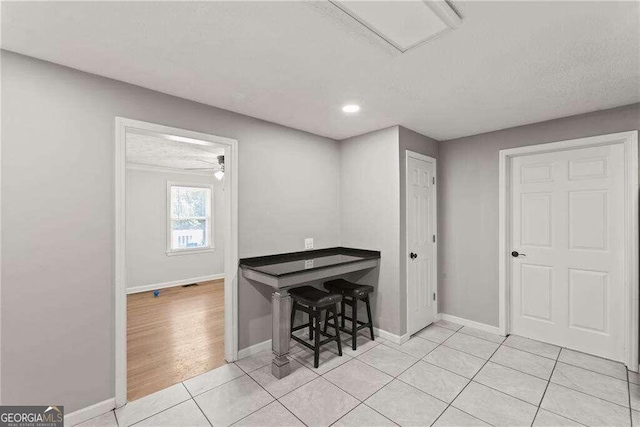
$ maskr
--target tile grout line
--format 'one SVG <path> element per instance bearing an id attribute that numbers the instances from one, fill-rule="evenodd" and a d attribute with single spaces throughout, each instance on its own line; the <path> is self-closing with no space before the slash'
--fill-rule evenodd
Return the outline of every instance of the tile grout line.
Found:
<path id="1" fill-rule="evenodd" d="M 127 425 L 129 426 L 133 426 L 138 424 L 141 422 L 167 411 L 177 406 L 190 400 L 193 400 L 193 398 L 190 398 L 170 406 L 164 409 L 144 418 L 139 420 L 132 424 Z"/>
<path id="2" fill-rule="evenodd" d="M 550 377 L 549 381 L 553 384 L 559 386 L 563 387 L 570 390 L 575 391 L 588 396 L 616 405 L 626 408 L 625 406 L 617 402 L 615 402 L 606 398 L 594 395 L 589 393 L 560 383 L 552 382 Z M 608 378 L 617 380 L 626 383 L 628 391 L 629 409 L 631 409 L 630 396 L 630 386 L 628 381 L 625 381 L 618 378 L 607 376 Z M 606 376 L 597 372 L 584 369 L 587 371 L 596 374 Z M 582 368 L 573 365 L 569 365 L 575 368 L 582 369 Z M 554 366 L 554 371 L 558 363 L 564 363 L 562 362 L 557 362 Z"/>
<path id="3" fill-rule="evenodd" d="M 338 422 L 359 407 L 363 405 L 377 413 L 386 419 L 397 425 L 398 424 L 391 420 L 387 417 L 368 405 L 363 401 L 359 401 L 360 403 L 350 410 L 345 414 L 329 425 L 332 426 Z M 387 385 L 390 383 L 386 383 L 381 389 Z M 374 392 L 371 396 L 367 397 L 367 399 L 375 394 Z M 344 390 L 343 390 L 343 391 L 347 392 Z"/>
<path id="4" fill-rule="evenodd" d="M 266 405 L 235 421 L 233 424 L 235 424 L 259 411 L 274 402 L 278 403 L 282 406 L 305 426 L 307 425 L 301 420 L 288 408 L 277 398 L 271 394 L 268 390 L 259 383 L 256 380 L 249 376 L 252 380 L 268 394 L 275 399 Z M 317 379 L 319 376 L 292 390 L 293 391 Z M 304 367 L 301 363 L 300 365 Z M 264 366 L 269 366 L 268 364 Z M 283 398 L 286 394 L 282 396 Z"/>
<path id="5" fill-rule="evenodd" d="M 472 381 L 475 383 L 483 386 L 499 393 L 507 396 L 520 401 L 529 405 L 533 406 L 537 408 L 539 406 L 535 404 L 525 400 L 521 398 L 510 394 L 506 392 L 485 384 L 478 381 Z M 549 381 L 541 380 L 547 382 Z"/>
<path id="6" fill-rule="evenodd" d="M 211 427 L 213 427 L 213 425 L 204 412 L 195 399 L 191 392 L 183 381 L 182 380 L 182 384 L 185 388 L 191 397 L 191 399 L 200 411 L 207 421 Z M 243 370 L 241 368 L 237 366 L 233 361 L 232 364 L 233 364 L 241 370 Z"/>
<path id="7" fill-rule="evenodd" d="M 461 377 L 470 381 L 472 379 L 446 368 L 442 367 L 431 362 L 424 359 L 424 358 L 420 360 L 430 365 L 443 370 L 447 372 Z"/>
<path id="8" fill-rule="evenodd" d="M 530 376 L 544 381 L 549 381 L 549 378 L 543 378 L 521 370 L 504 364 L 494 360 L 491 360 L 491 362 L 502 367 L 510 369 Z M 552 369 L 551 374 L 553 371 Z"/>
<path id="9" fill-rule="evenodd" d="M 630 409 L 623 406 L 606 400 L 595 396 L 590 395 L 560 384 L 549 382 L 552 384 L 559 387 L 582 394 L 586 396 L 600 400 L 606 403 L 610 403 L 616 405 L 625 409 Z M 560 417 L 568 419 L 574 422 L 579 424 L 584 425 L 583 423 L 576 420 L 564 414 L 560 414 L 549 409 L 545 408 L 539 408 L 554 414 Z"/>
<path id="10" fill-rule="evenodd" d="M 553 383 L 552 384 L 554 385 L 571 391 L 576 392 L 581 394 L 601 401 L 607 403 L 626 409 L 632 409 L 618 403 L 612 402 L 606 399 L 586 393 L 582 391 L 571 388 L 561 384 Z M 567 417 L 565 416 L 565 418 L 569 418 Z"/>
<path id="11" fill-rule="evenodd" d="M 473 381 L 473 380 L 489 361 L 502 345 L 501 343 L 494 351 L 480 368 L 473 376 L 469 381 L 451 401 L 445 409 L 436 419 L 433 424 L 435 424 L 442 416 L 452 405 L 455 401 Z M 473 417 L 478 419 L 488 424 L 493 425 L 491 423 L 480 418 L 472 415 Z"/>
<path id="12" fill-rule="evenodd" d="M 360 356 L 376 348 L 380 345 L 384 344 L 384 342 L 380 341 L 373 347 L 355 356 L 345 355 L 343 350 L 343 356 L 340 356 L 335 353 L 334 354 L 339 357 L 345 356 L 350 357 L 350 360 L 346 361 L 322 374 L 318 374 L 304 364 L 296 360 L 300 365 L 308 369 L 315 374 L 317 377 L 303 384 L 288 392 L 280 398 L 275 398 L 278 402 L 304 425 L 306 426 L 308 425 L 299 418 L 288 408 L 280 400 L 280 399 L 297 390 L 303 386 L 311 382 L 321 378 L 339 389 L 355 399 L 359 402 L 356 406 L 340 417 L 331 424 L 332 425 L 336 423 L 358 407 L 364 404 L 364 402 L 328 379 L 323 376 L 328 373 L 356 359 Z M 359 363 L 363 363 L 372 368 L 390 377 L 390 375 L 370 365 L 365 362 L 358 359 Z M 387 417 L 367 405 L 366 406 L 378 413 L 385 418 L 388 419 Z M 381 389 L 388 385 L 392 380 L 381 387 Z M 265 391 L 269 392 L 265 388 Z M 393 422 L 392 420 L 389 421 Z"/>
<path id="13" fill-rule="evenodd" d="M 415 336 L 436 344 L 439 344 L 434 348 L 422 358 L 417 361 L 404 370 L 394 378 L 418 391 L 423 393 L 440 401 L 446 404 L 447 406 L 443 412 L 438 416 L 434 422 L 435 423 L 450 406 L 452 406 L 453 401 L 461 394 L 468 385 L 472 382 L 475 377 L 484 367 L 490 360 L 491 358 L 503 344 L 494 342 L 489 340 L 485 340 L 481 338 L 466 334 L 459 331 L 453 331 L 454 333 L 443 341 L 444 342 L 438 343 L 421 337 Z M 461 333 L 462 335 L 469 336 L 473 338 L 477 338 L 490 343 L 496 344 L 498 345 L 491 355 L 484 362 L 484 363 L 473 376 L 471 379 L 470 379 L 459 374 L 440 367 L 431 363 L 424 361 L 424 357 L 427 357 L 430 353 L 434 351 L 441 346 L 475 357 L 482 360 L 482 358 L 451 347 L 445 345 L 445 342 L 458 333 Z M 444 370 L 453 374 L 457 375 L 466 380 L 468 380 L 468 382 L 458 394 L 452 399 L 451 404 L 418 388 L 406 382 L 398 377 L 415 365 L 420 361 L 423 361 L 431 365 Z M 516 399 L 533 406 L 536 406 L 528 402 L 516 397 L 480 383 L 478 383 L 497 392 Z M 474 418 L 484 421 L 477 417 L 470 414 L 467 414 Z M 400 351 L 392 347 L 388 347 L 394 350 Z M 375 393 L 375 394 L 381 390 L 382 388 Z M 442 328 L 445 329 L 452 330 L 447 328 Z M 536 355 L 536 356 L 543 357 L 543 356 Z M 507 368 L 513 369 L 508 367 L 504 366 Z M 523 373 L 525 372 L 517 371 L 519 372 Z M 538 378 L 537 376 L 533 378 Z M 365 361 L 361 361 L 365 363 Z M 459 410 L 461 409 L 455 408 Z"/>
<path id="14" fill-rule="evenodd" d="M 205 418 L 211 427 L 213 427 L 213 425 L 212 423 L 202 409 L 195 399 L 192 398 L 192 399 L 197 407 Z"/>
<path id="15" fill-rule="evenodd" d="M 253 378 L 251 376 L 247 375 L 256 385 L 266 392 L 269 396 L 273 398 L 271 401 L 241 418 L 233 422 L 232 425 L 235 424 L 245 418 L 259 411 L 272 403 L 276 401 L 278 401 L 278 399 L 276 398 L 267 390 Z"/>
<path id="16" fill-rule="evenodd" d="M 379 342 L 376 346 L 361 353 L 356 356 L 351 356 L 343 354 L 343 356 L 339 356 L 335 353 L 333 354 L 339 357 L 347 356 L 351 359 L 343 363 L 330 369 L 326 372 L 322 374 L 318 374 L 310 368 L 301 362 L 296 360 L 302 367 L 308 369 L 316 375 L 316 377 L 309 381 L 293 389 L 285 394 L 279 398 L 276 398 L 270 393 L 265 389 L 268 393 L 272 396 L 295 417 L 302 422 L 303 425 L 307 425 L 301 420 L 288 408 L 280 401 L 280 399 L 290 394 L 297 390 L 303 386 L 308 384 L 313 381 L 317 380 L 319 378 L 323 379 L 344 392 L 355 399 L 360 403 L 357 405 L 344 415 L 337 420 L 333 424 L 338 421 L 362 404 L 364 404 L 364 401 L 362 401 L 355 396 L 340 387 L 323 376 L 351 361 L 356 359 L 360 356 L 372 350 L 382 344 L 384 344 L 383 342 Z M 386 375 L 391 376 L 370 365 L 365 362 L 358 359 L 359 362 L 364 363 L 369 366 Z M 382 415 L 384 418 L 384 414 L 379 414 Z M 388 382 L 385 386 L 389 384 Z M 248 416 L 252 414 L 246 415 Z M 264 365 L 267 366 L 269 365 Z"/>
<path id="17" fill-rule="evenodd" d="M 617 380 L 625 382 L 624 381 L 626 380 L 614 376 L 597 371 L 583 367 L 584 366 L 579 366 L 575 364 L 560 360 L 558 357 L 558 362 L 567 365 L 577 368 L 582 369 L 587 371 L 605 376 L 609 378 L 617 379 Z M 627 369 L 625 365 L 625 369 Z M 628 378 L 627 381 L 628 383 Z"/>
<path id="18" fill-rule="evenodd" d="M 428 395 L 429 396 L 441 401 L 441 400 L 424 392 L 409 384 L 408 384 L 401 380 L 397 378 L 400 375 L 423 359 L 420 359 L 396 376 L 390 375 L 371 365 L 370 365 L 364 361 L 360 360 L 361 362 L 366 364 L 376 370 L 392 377 L 393 379 L 375 392 L 366 399 L 366 401 L 382 390 L 392 382 L 396 379 L 404 384 L 406 384 L 411 387 L 419 391 Z M 363 404 L 385 418 L 390 420 L 393 423 L 397 425 L 397 423 L 384 415 L 374 408 L 369 405 L 368 406 L 364 400 L 362 403 Z M 430 351 L 427 355 L 436 350 L 443 343 L 435 343 L 437 346 Z M 387 346 L 389 349 L 396 350 L 391 347 Z M 432 342 L 434 341 L 429 341 Z M 385 343 L 380 343 L 383 344 Z M 407 353 L 402 353 L 405 354 Z M 442 402 L 445 403 L 447 402 Z"/>
<path id="19" fill-rule="evenodd" d="M 545 396 L 549 386 L 551 383 L 551 378 L 552 378 L 558 362 L 556 358 L 555 363 L 548 380 L 543 393 L 537 406 L 537 408 L 533 418 L 531 422 L 531 426 L 533 427 L 533 423 L 534 423 L 540 410 Z M 560 352 L 557 356 L 559 357 Z"/>
<path id="20" fill-rule="evenodd" d="M 541 405 L 544 398 L 544 394 L 543 397 L 540 402 L 539 409 L 544 409 L 544 410 L 560 417 L 563 418 L 567 419 L 581 425 L 585 425 L 584 424 L 578 421 L 563 414 L 558 414 L 558 413 L 546 408 L 541 408 Z M 552 384 L 565 388 L 572 391 L 578 391 L 558 384 L 550 382 L 551 376 L 548 382 L 547 387 Z M 538 416 L 537 415 L 539 411 L 536 412 L 536 417 Z M 545 390 L 545 395 L 546 393 L 546 388 Z M 555 370 L 555 365 L 554 368 Z M 586 395 L 589 396 L 591 395 Z M 595 396 L 590 396 L 593 397 Z M 535 422 L 535 417 L 534 420 Z"/>
<path id="21" fill-rule="evenodd" d="M 547 387 L 545 388 L 545 392 L 542 397 L 539 404 L 537 406 L 536 416 L 540 409 L 544 409 L 541 406 L 544 396 L 549 385 L 552 384 L 584 395 L 590 397 L 597 399 L 606 403 L 610 403 L 626 409 L 624 406 L 617 403 L 606 400 L 597 396 L 594 396 L 576 389 L 552 382 L 550 382 L 558 362 L 559 363 L 564 363 L 559 360 L 560 352 L 565 349 L 564 347 L 560 347 L 560 351 L 558 357 L 555 361 L 554 366 L 549 377 L 547 381 Z M 557 413 L 548 409 L 544 408 L 547 411 L 564 418 L 568 419 L 577 423 L 583 424 L 578 421 L 571 418 L 565 415 Z M 504 392 L 488 387 L 508 396 L 513 397 L 519 400 L 523 400 Z M 599 374 L 599 372 L 592 371 L 585 369 L 586 370 L 594 373 Z M 501 365 L 499 365 L 512 369 L 514 369 L 507 366 Z M 569 365 L 579 368 L 582 368 L 574 365 Z M 612 377 L 608 377 L 620 380 L 618 378 Z M 536 355 L 540 357 L 545 357 L 543 356 Z M 518 372 L 525 373 L 517 370 Z M 535 416 L 534 419 L 532 422 L 535 421 Z M 496 362 L 491 361 L 495 364 Z M 533 352 L 529 354 L 534 354 Z M 528 401 L 527 403 L 531 404 Z M 602 374 L 606 376 L 608 375 Z M 506 346 L 512 348 L 512 347 Z M 523 351 L 525 350 L 520 350 Z M 553 359 L 548 359 L 551 360 Z M 540 377 L 535 377 L 538 378 Z"/>
<path id="22" fill-rule="evenodd" d="M 317 373 L 311 368 L 301 362 L 296 360 L 300 365 L 314 373 L 317 377 L 303 384 L 284 394 L 284 395 L 276 399 L 278 400 L 295 391 L 301 387 L 321 377 L 333 385 L 334 385 L 342 390 L 350 396 L 355 398 L 359 400 L 358 398 L 352 395 L 324 377 L 324 375 L 355 359 L 361 355 L 373 350 L 373 348 L 363 352 L 356 357 L 352 357 L 347 355 L 339 356 L 335 353 L 333 354 L 339 357 L 348 356 L 350 359 L 333 368 L 322 374 Z M 380 372 L 385 373 L 378 369 L 371 366 L 367 364 Z M 365 362 L 358 359 L 361 362 L 366 364 Z M 389 374 L 384 373 L 388 376 Z M 377 346 L 374 346 L 375 349 Z"/>
<path id="23" fill-rule="evenodd" d="M 191 397 L 190 398 L 166 408 L 151 415 L 142 419 L 131 425 L 132 426 L 160 414 L 181 404 L 190 400 L 193 400 L 196 405 L 207 421 L 212 427 L 212 423 L 198 404 L 195 398 L 220 387 L 231 382 L 246 376 L 255 382 L 261 387 L 252 377 L 243 371 L 243 374 L 212 388 L 195 395 L 192 395 L 182 381 L 181 383 Z M 254 411 L 247 415 L 248 416 L 254 413 L 268 405 L 268 404 Z M 273 397 L 269 392 L 265 390 L 269 395 Z M 235 420 L 234 423 L 235 423 L 241 420 Z M 243 417 L 242 419 L 247 417 Z M 117 416 L 116 419 L 117 422 Z"/>
<path id="24" fill-rule="evenodd" d="M 443 344 L 446 341 L 457 333 L 459 332 L 459 330 L 455 331 L 451 330 L 452 329 L 446 328 L 440 327 L 440 328 L 449 330 L 454 332 L 453 334 L 441 342 L 440 343 L 415 335 L 412 337 L 420 338 L 424 340 L 428 341 L 437 345 L 424 356 L 422 358 L 418 358 L 416 362 L 412 364 L 396 376 L 392 376 L 393 378 L 406 385 L 437 400 L 442 402 L 447 405 L 447 406 L 443 412 L 438 416 L 434 422 L 438 420 L 440 417 L 448 408 L 451 404 L 418 388 L 406 382 L 399 378 L 399 376 L 410 369 L 414 366 L 419 362 L 422 361 L 436 367 L 444 370 L 451 373 L 459 376 L 469 381 L 467 385 L 471 382 L 471 379 L 469 379 L 451 371 L 449 371 L 436 365 L 432 364 L 428 362 L 424 361 L 424 358 L 437 349 L 442 346 L 449 348 L 453 350 L 459 351 L 465 354 L 469 354 L 458 350 L 454 349 Z M 383 387 L 370 396 L 371 397 L 381 391 L 384 387 L 383 385 Z M 400 351 L 396 349 L 388 346 L 390 348 L 394 350 L 398 351 Z M 378 369 L 371 365 L 367 364 L 375 369 Z M 460 394 L 466 387 L 466 384 L 465 387 L 461 390 Z M 451 401 L 455 400 L 459 394 L 459 392 L 457 396 Z M 379 413 L 380 412 L 376 411 L 374 408 L 370 408 L 375 411 Z M 486 359 L 485 364 L 489 361 L 487 360 Z M 371 407 L 365 403 L 364 404 L 369 407 Z M 485 340 L 485 341 L 490 342 L 492 341 Z M 365 363 L 367 362 L 363 361 L 361 362 Z M 406 355 L 407 353 L 402 352 Z M 478 357 L 474 355 L 473 355 L 471 356 Z M 498 345 L 498 349 L 499 347 L 501 345 Z M 410 356 L 415 357 L 415 356 L 410 355 Z M 479 418 L 475 417 L 473 417 L 477 419 Z M 481 366 L 481 368 L 479 370 L 483 368 Z M 496 344 L 498 343 L 493 343 Z M 497 347 L 496 350 L 497 352 Z"/>
<path id="25" fill-rule="evenodd" d="M 392 382 L 395 377 L 386 373 L 375 367 L 357 358 L 363 355 L 372 350 L 380 346 L 385 344 L 386 340 L 384 341 L 380 341 L 377 345 L 372 348 L 365 351 L 353 357 L 352 360 L 357 360 L 362 363 L 371 368 L 392 378 L 392 379 L 384 385 L 378 390 L 373 393 L 364 400 L 361 400 L 336 384 L 327 379 L 323 377 L 326 373 L 322 375 L 323 378 L 346 393 L 353 397 L 360 402 L 360 403 L 353 408 L 345 414 L 332 423 L 330 426 L 332 426 L 338 422 L 360 406 L 363 405 L 372 410 L 391 422 L 397 425 L 395 422 L 373 408 L 368 405 L 366 405 L 365 401 L 374 395 L 385 387 Z M 351 360 L 347 362 L 344 364 L 351 362 Z M 393 348 L 388 346 L 386 347 Z M 339 365 L 341 366 L 345 364 Z"/>
<path id="26" fill-rule="evenodd" d="M 572 391 L 600 400 L 604 402 L 609 403 L 625 408 L 624 406 L 609 401 L 580 391 L 563 385 L 551 382 L 551 376 L 549 379 L 549 383 L 547 387 L 552 384 L 559 387 Z M 564 414 L 558 414 L 558 413 L 546 408 L 541 408 L 542 401 L 541 399 L 540 405 L 540 409 L 544 409 L 544 410 L 582 425 L 582 423 Z M 558 362 L 563 363 L 559 360 L 559 355 L 557 360 L 554 366 L 554 372 L 556 366 Z M 561 352 L 567 348 L 561 347 Z M 590 372 L 598 373 L 594 371 L 590 371 Z M 569 366 L 574 366 L 573 364 Z M 614 376 L 610 378 L 615 378 Z M 629 407 L 630 411 L 632 409 Z M 546 389 L 545 392 L 546 395 Z"/>
<path id="27" fill-rule="evenodd" d="M 414 363 L 408 367 L 396 376 L 389 375 L 395 380 L 397 380 L 412 387 L 417 390 L 430 396 L 438 400 L 441 400 L 429 394 L 422 391 L 411 385 L 406 383 L 398 378 L 402 374 L 422 360 L 422 358 L 418 358 L 418 360 Z M 363 402 L 363 404 L 373 410 L 377 413 L 388 419 L 392 422 L 397 425 L 397 423 L 378 411 L 374 408 L 370 406 Z M 429 354 L 434 351 L 442 345 L 442 343 L 436 343 L 432 341 L 424 339 L 425 340 L 436 344 L 438 344 L 423 357 L 425 357 Z M 368 399 L 379 392 L 392 382 L 394 381 L 392 379 L 391 381 L 371 395 Z M 386 373 L 377 368 L 367 364 L 369 366 L 381 372 Z M 413 335 L 415 337 L 423 339 L 423 338 Z M 393 347 L 386 346 L 389 348 L 393 349 Z M 365 360 L 361 362 L 366 364 Z M 411 339 L 411 335 L 409 339 Z"/>

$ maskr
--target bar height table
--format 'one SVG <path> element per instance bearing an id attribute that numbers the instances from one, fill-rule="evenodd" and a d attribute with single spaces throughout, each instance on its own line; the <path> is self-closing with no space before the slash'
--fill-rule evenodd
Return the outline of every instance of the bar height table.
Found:
<path id="1" fill-rule="evenodd" d="M 380 252 L 376 251 L 338 247 L 333 248 L 241 259 L 239 265 L 243 275 L 246 279 L 264 284 L 273 288 L 272 299 L 272 348 L 274 356 L 272 363 L 272 374 L 279 379 L 286 376 L 291 372 L 289 363 L 291 298 L 288 291 L 295 287 L 304 285 L 310 282 L 338 276 L 353 272 L 376 268 L 379 264 Z"/>

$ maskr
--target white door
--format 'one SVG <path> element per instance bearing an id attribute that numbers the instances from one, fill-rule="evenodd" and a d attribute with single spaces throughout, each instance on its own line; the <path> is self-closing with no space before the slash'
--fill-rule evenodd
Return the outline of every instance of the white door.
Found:
<path id="1" fill-rule="evenodd" d="M 624 291 L 624 148 L 622 144 L 604 146 L 522 156 L 512 159 L 511 176 L 511 291 L 511 333 L 547 342 L 615 360 L 624 361 L 625 312 Z"/>
<path id="2" fill-rule="evenodd" d="M 407 152 L 406 184 L 407 192 L 407 255 L 408 333 L 412 334 L 434 322 L 436 313 L 435 293 L 436 289 L 435 228 L 436 221 L 435 186 L 435 160 L 425 156 L 421 156 Z"/>

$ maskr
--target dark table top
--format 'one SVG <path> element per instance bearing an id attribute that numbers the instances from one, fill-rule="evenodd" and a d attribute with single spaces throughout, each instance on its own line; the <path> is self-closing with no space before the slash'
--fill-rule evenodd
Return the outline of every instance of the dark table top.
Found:
<path id="1" fill-rule="evenodd" d="M 371 259 L 380 259 L 380 251 L 374 251 L 340 247 L 315 250 L 249 258 L 240 259 L 240 267 L 249 269 L 276 277 L 281 277 L 293 274 L 348 264 Z"/>

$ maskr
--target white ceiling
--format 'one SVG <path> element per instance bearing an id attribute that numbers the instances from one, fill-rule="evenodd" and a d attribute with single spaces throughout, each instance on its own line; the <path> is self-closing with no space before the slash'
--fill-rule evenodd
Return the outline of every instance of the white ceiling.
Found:
<path id="1" fill-rule="evenodd" d="M 220 147 L 208 146 L 187 143 L 174 141 L 159 137 L 132 133 L 127 133 L 126 140 L 126 161 L 130 164 L 161 167 L 175 169 L 193 169 L 211 171 L 220 169 L 217 159 L 217 155 L 224 155 L 224 148 Z"/>
<path id="2" fill-rule="evenodd" d="M 310 1 L 286 2 L 136 2 L 2 2 L 2 48 L 330 137 L 340 139 L 397 124 L 442 140 L 632 103 L 640 101 L 640 3 L 613 1 L 539 1 L 452 2 L 463 21 L 458 29 L 402 54 L 331 3 Z M 339 108 L 346 103 L 359 103 L 363 111 L 346 117 Z"/>

